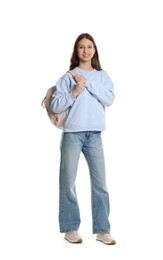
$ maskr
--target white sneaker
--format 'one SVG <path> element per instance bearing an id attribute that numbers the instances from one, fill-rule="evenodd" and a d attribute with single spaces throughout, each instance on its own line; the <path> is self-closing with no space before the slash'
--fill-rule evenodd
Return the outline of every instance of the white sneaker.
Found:
<path id="1" fill-rule="evenodd" d="M 110 233 L 98 233 L 96 237 L 96 240 L 99 241 L 103 242 L 103 243 L 108 245 L 112 245 L 116 244 L 116 242 L 113 238 Z"/>
<path id="2" fill-rule="evenodd" d="M 76 230 L 72 231 L 70 231 L 66 233 L 65 232 L 64 240 L 65 238 L 68 242 L 73 243 L 82 243 L 83 242 L 82 238 Z"/>

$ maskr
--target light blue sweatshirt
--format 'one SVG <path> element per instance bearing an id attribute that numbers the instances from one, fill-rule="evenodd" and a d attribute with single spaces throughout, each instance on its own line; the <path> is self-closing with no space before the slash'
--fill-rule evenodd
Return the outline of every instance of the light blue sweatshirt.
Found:
<path id="1" fill-rule="evenodd" d="M 114 99 L 114 87 L 112 81 L 105 70 L 98 71 L 94 69 L 95 70 L 90 71 L 86 71 L 76 67 L 73 71 L 78 74 L 83 75 L 86 79 L 85 89 L 77 98 L 73 98 L 71 91 L 76 87 L 76 83 L 72 76 L 69 72 L 65 73 L 58 81 L 56 84 L 57 89 L 54 93 L 52 97 L 51 108 L 55 113 L 60 113 L 68 108 L 67 118 L 63 130 L 65 132 L 94 131 L 101 131 L 105 130 L 105 106 L 109 107 L 113 103 Z"/>

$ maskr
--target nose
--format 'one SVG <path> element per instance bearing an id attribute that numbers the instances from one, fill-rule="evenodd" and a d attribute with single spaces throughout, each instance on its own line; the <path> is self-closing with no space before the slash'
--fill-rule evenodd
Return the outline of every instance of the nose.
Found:
<path id="1" fill-rule="evenodd" d="M 87 47 L 84 47 L 84 52 L 87 52 Z"/>

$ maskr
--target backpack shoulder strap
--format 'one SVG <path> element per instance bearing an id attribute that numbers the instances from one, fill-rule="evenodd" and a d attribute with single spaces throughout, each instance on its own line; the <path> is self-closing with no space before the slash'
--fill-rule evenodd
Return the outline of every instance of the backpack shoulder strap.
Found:
<path id="1" fill-rule="evenodd" d="M 68 70 L 70 71 L 66 71 L 71 74 L 73 78 L 77 75 L 73 70 Z"/>

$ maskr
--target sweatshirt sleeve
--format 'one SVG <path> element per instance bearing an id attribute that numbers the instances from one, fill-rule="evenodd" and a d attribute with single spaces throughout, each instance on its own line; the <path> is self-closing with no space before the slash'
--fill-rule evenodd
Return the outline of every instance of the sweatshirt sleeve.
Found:
<path id="1" fill-rule="evenodd" d="M 72 83 L 72 79 L 70 79 L 68 75 L 65 74 L 64 76 L 60 78 L 56 84 L 56 90 L 53 94 L 52 96 L 51 107 L 52 111 L 56 113 L 60 113 L 67 109 L 68 107 L 72 106 L 75 100 L 72 95 L 71 93 L 72 89 L 71 90 Z"/>
<path id="2" fill-rule="evenodd" d="M 87 81 L 86 83 L 86 87 L 89 92 L 99 101 L 100 101 L 102 105 L 107 106 L 113 105 L 111 104 L 113 103 L 115 96 L 114 91 L 114 87 L 113 83 L 111 79 L 108 75 L 106 71 L 101 71 L 100 76 L 100 80 L 98 80 L 95 78 Z"/>

